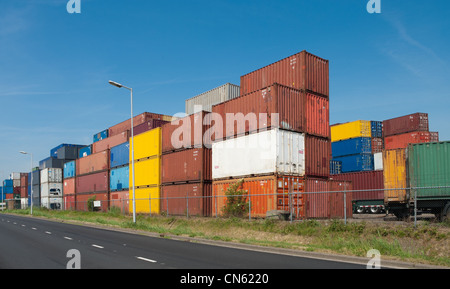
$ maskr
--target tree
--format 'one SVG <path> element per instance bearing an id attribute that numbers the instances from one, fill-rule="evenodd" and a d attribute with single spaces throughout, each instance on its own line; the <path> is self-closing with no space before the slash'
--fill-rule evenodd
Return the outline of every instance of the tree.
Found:
<path id="1" fill-rule="evenodd" d="M 247 213 L 249 208 L 249 204 L 247 200 L 248 191 L 241 189 L 239 189 L 243 183 L 245 179 L 242 179 L 237 182 L 229 186 L 225 193 L 226 197 L 227 197 L 225 206 L 224 207 L 224 215 L 230 217 L 242 217 L 246 213 Z"/>

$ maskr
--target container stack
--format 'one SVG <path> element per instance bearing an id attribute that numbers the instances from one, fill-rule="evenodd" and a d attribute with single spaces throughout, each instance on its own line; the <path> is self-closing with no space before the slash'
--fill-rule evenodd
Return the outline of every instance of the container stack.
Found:
<path id="1" fill-rule="evenodd" d="M 34 206 L 40 207 L 41 202 L 40 191 L 41 188 L 40 183 L 40 171 L 39 167 L 34 167 L 30 173 L 29 174 L 29 204 L 31 207 L 31 191 L 32 189 L 33 201 L 33 206 Z M 32 180 L 32 185 L 31 182 L 31 178 Z M 32 174 L 32 179 L 31 177 Z"/>
<path id="2" fill-rule="evenodd" d="M 63 195 L 65 207 L 64 209 L 67 210 L 76 210 L 76 160 L 68 162 L 67 161 L 64 165 L 63 174 Z"/>
<path id="3" fill-rule="evenodd" d="M 135 197 L 136 213 L 149 214 L 160 214 L 160 186 L 161 182 L 160 178 L 161 152 L 161 128 L 157 127 L 157 128 L 144 132 L 134 137 L 134 162 L 135 180 L 134 184 L 135 190 Z M 132 192 L 133 176 L 132 172 L 133 168 L 130 167 L 129 172 L 129 211 L 133 212 Z M 129 167 L 132 163 L 132 150 L 131 148 L 132 142 L 130 142 Z"/>
<path id="4" fill-rule="evenodd" d="M 328 61 L 303 51 L 245 75 L 241 77 L 241 96 L 217 105 L 213 106 L 213 112 L 221 116 L 223 121 L 223 134 L 215 134 L 213 148 L 213 176 L 214 214 L 222 214 L 226 198 L 223 197 L 227 188 L 240 179 L 244 178 L 243 188 L 249 188 L 251 207 L 251 216 L 265 217 L 268 212 L 276 210 L 289 210 L 299 217 L 326 218 L 331 216 L 330 203 L 331 194 L 290 194 L 300 192 L 329 192 L 332 184 L 328 180 L 330 172 L 331 146 L 329 120 L 329 96 Z M 289 200 L 293 195 L 295 200 Z M 230 115 L 235 117 L 230 120 Z M 333 185 L 333 190 L 338 188 Z"/>
<path id="5" fill-rule="evenodd" d="M 111 148 L 110 153 L 110 208 L 114 207 L 119 208 L 121 212 L 125 213 L 129 213 L 129 177 L 130 145 L 128 141 L 124 143 L 119 145 Z"/>
<path id="6" fill-rule="evenodd" d="M 161 211 L 169 215 L 186 215 L 211 216 L 211 204 L 212 186 L 211 163 L 212 154 L 211 145 L 211 137 L 208 133 L 210 128 L 210 113 L 205 111 L 200 111 L 162 126 L 162 145 L 161 168 Z"/>
<path id="7" fill-rule="evenodd" d="M 221 86 L 208 91 L 198 95 L 186 100 L 185 103 L 186 114 L 189 115 L 202 111 L 212 112 L 212 106 L 226 101 L 238 97 L 240 94 L 240 86 L 228 83 Z"/>
<path id="8" fill-rule="evenodd" d="M 14 193 L 14 186 L 13 179 L 9 178 L 11 179 L 5 179 L 3 182 L 3 187 L 4 195 L 8 209 L 16 209 L 20 208 L 20 200 L 19 202 L 20 197 L 21 196 Z"/>
<path id="9" fill-rule="evenodd" d="M 29 195 L 28 184 L 29 180 L 28 177 L 28 173 L 20 173 L 20 193 L 21 207 L 22 209 L 26 209 L 28 206 L 28 193 Z"/>
<path id="10" fill-rule="evenodd" d="M 47 168 L 40 171 L 40 187 L 41 185 L 40 194 L 40 206 L 46 208 L 55 210 L 59 210 L 63 209 L 63 168 Z"/>

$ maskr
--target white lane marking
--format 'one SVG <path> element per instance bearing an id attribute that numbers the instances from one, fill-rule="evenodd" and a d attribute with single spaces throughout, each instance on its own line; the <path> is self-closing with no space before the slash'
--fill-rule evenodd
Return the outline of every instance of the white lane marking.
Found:
<path id="1" fill-rule="evenodd" d="M 68 237 L 65 236 L 64 239 L 70 240 L 74 240 L 72 238 Z"/>
<path id="2" fill-rule="evenodd" d="M 20 226 L 24 227 L 27 226 L 23 224 Z"/>
<path id="3" fill-rule="evenodd" d="M 156 263 L 157 261 L 141 257 L 136 256 L 136 258 L 141 260 L 153 263 Z"/>
<path id="4" fill-rule="evenodd" d="M 38 230 L 34 227 L 32 227 L 32 230 Z"/>
<path id="5" fill-rule="evenodd" d="M 51 232 L 47 231 L 45 231 L 45 233 L 51 235 L 49 234 L 53 234 Z"/>
<path id="6" fill-rule="evenodd" d="M 98 248 L 102 249 L 105 247 L 97 245 L 93 244 L 92 245 L 92 246 Z"/>

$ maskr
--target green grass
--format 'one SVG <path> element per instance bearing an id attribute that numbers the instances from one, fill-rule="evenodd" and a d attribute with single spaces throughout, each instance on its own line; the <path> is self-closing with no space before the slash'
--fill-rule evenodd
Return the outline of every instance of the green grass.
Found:
<path id="1" fill-rule="evenodd" d="M 360 222 L 350 222 L 346 224 L 340 220 L 309 220 L 293 222 L 265 219 L 249 220 L 245 218 L 198 218 L 151 216 L 138 215 L 135 224 L 130 216 L 125 216 L 116 210 L 105 212 L 51 211 L 44 209 L 33 209 L 33 216 L 38 217 L 104 225 L 156 233 L 168 238 L 172 235 L 179 236 L 184 236 L 273 247 L 295 249 L 318 252 L 336 253 L 348 255 L 366 257 L 367 252 L 371 249 L 377 249 L 383 258 L 445 266 L 450 266 L 450 228 L 449 223 L 423 223 L 416 228 L 410 223 L 399 224 Z M 17 214 L 30 215 L 29 210 L 15 210 L 4 212 Z"/>

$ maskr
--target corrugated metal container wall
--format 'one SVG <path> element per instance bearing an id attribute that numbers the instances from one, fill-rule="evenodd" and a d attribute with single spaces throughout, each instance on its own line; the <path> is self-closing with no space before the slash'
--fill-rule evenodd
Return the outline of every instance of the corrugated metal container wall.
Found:
<path id="1" fill-rule="evenodd" d="M 345 218 L 343 217 L 351 218 L 353 214 L 352 205 L 353 194 L 352 190 L 354 189 L 351 181 L 329 180 L 329 191 L 337 193 L 330 193 L 329 196 L 330 214 L 330 218 Z M 344 198 L 346 203 L 344 207 L 344 205 Z M 345 193 L 345 199 L 344 196 L 344 191 Z M 346 209 L 346 211 L 343 210 Z"/>
<path id="2" fill-rule="evenodd" d="M 64 179 L 63 186 L 63 195 L 72 195 L 76 194 L 76 186 L 75 188 L 76 182 L 76 178 L 71 178 L 67 179 Z"/>
<path id="3" fill-rule="evenodd" d="M 383 136 L 383 122 L 381 121 L 371 121 L 371 136 L 374 138 L 382 138 Z"/>
<path id="4" fill-rule="evenodd" d="M 212 178 L 217 179 L 244 176 L 271 174 L 292 175 L 296 175 L 301 176 L 305 174 L 305 134 L 276 129 L 271 130 L 260 132 L 227 140 L 214 143 L 212 150 Z"/>
<path id="5" fill-rule="evenodd" d="M 320 58 L 304 50 L 294 55 L 288 57 L 264 67 L 242 76 L 240 79 L 241 95 L 253 92 L 276 82 L 288 86 L 298 89 L 308 90 L 320 94 L 327 96 L 329 95 L 329 64 L 328 60 Z"/>
<path id="6" fill-rule="evenodd" d="M 113 168 L 121 166 L 125 166 L 129 164 L 130 160 L 130 151 L 129 146 L 130 148 L 129 142 L 126 142 L 122 144 L 111 148 L 110 153 L 110 168 Z"/>
<path id="7" fill-rule="evenodd" d="M 66 210 L 76 210 L 76 195 L 72 194 L 70 195 L 66 195 L 66 193 L 63 197 L 64 203 L 64 207 L 62 207 Z"/>
<path id="8" fill-rule="evenodd" d="M 161 128 L 156 128 L 149 131 L 140 134 L 134 137 L 134 160 L 138 160 L 161 155 Z M 132 158 L 131 154 L 131 150 L 130 148 L 129 162 L 131 163 Z M 131 139 L 129 144 L 132 145 Z"/>
<path id="9" fill-rule="evenodd" d="M 110 174 L 110 191 L 117 191 L 128 190 L 129 188 L 129 178 L 130 180 L 129 173 L 129 166 L 123 166 L 125 167 L 114 168 L 116 169 L 111 169 Z"/>
<path id="10" fill-rule="evenodd" d="M 407 188 L 406 171 L 406 149 L 397 149 L 395 150 L 387 150 L 383 151 L 383 161 L 384 192 L 384 200 L 385 204 L 394 203 L 403 203 L 407 201 L 407 190 L 404 188 Z"/>
<path id="11" fill-rule="evenodd" d="M 130 135 L 130 131 L 128 130 L 123 132 L 122 132 L 115 135 L 94 143 L 92 145 L 92 153 L 96 153 L 99 152 L 104 151 L 118 145 L 128 142 Z"/>
<path id="12" fill-rule="evenodd" d="M 79 158 L 82 158 L 92 154 L 91 147 L 91 145 L 89 145 L 79 149 Z"/>
<path id="13" fill-rule="evenodd" d="M 162 132 L 162 153 L 172 152 L 177 150 L 196 147 L 206 147 L 211 148 L 211 136 L 205 134 L 211 130 L 209 130 L 211 126 L 211 114 L 204 111 L 199 112 L 171 122 L 162 126 L 161 128 Z"/>
<path id="14" fill-rule="evenodd" d="M 189 115 L 202 111 L 212 112 L 212 106 L 237 97 L 240 95 L 240 86 L 228 83 L 221 86 L 208 91 L 198 95 L 186 100 L 185 103 L 186 114 Z"/>
<path id="15" fill-rule="evenodd" d="M 364 120 L 356 120 L 358 121 L 349 122 L 341 124 L 336 124 L 331 126 L 331 141 L 334 142 L 353 138 L 362 137 L 371 137 L 371 122 Z"/>
<path id="16" fill-rule="evenodd" d="M 413 114 L 407 115 L 399 117 L 386 120 L 383 121 L 383 135 L 384 137 L 393 135 L 397 134 L 401 134 L 414 131 L 429 131 L 428 113 L 415 113 Z"/>
<path id="17" fill-rule="evenodd" d="M 320 98 L 309 93 L 275 83 L 262 89 L 226 102 L 213 106 L 213 112 L 220 116 L 223 123 L 223 136 L 227 138 L 267 128 L 279 128 L 298 132 L 302 132 L 323 137 L 330 138 L 329 117 L 329 101 L 324 98 Z M 213 135 L 216 140 L 221 139 L 220 135 Z M 245 124 L 243 121 L 237 122 L 240 118 L 242 120 L 246 119 Z"/>
<path id="18" fill-rule="evenodd" d="M 156 185 L 156 186 L 160 185 L 161 179 L 161 156 L 151 158 L 135 162 L 134 166 L 135 172 L 135 187 L 143 187 Z M 130 173 L 129 185 L 131 189 L 133 182 L 132 177 L 132 168 L 129 169 Z"/>
<path id="19" fill-rule="evenodd" d="M 100 201 L 100 207 L 94 209 L 104 212 L 107 212 L 109 208 L 109 194 L 107 193 L 80 193 L 82 194 L 77 194 L 76 210 L 81 211 L 88 211 L 90 210 L 89 205 L 89 201 L 91 198 L 95 198 L 95 201 Z"/>
<path id="20" fill-rule="evenodd" d="M 450 141 L 444 141 L 425 144 L 417 144 L 409 145 L 407 150 L 408 156 L 408 168 L 410 187 L 442 187 L 437 189 L 416 189 L 417 197 L 419 199 L 435 198 L 450 199 Z M 411 197 L 413 197 L 413 190 Z"/>
<path id="21" fill-rule="evenodd" d="M 354 172 L 365 171 L 370 171 L 374 170 L 373 158 L 373 154 L 369 153 L 370 154 L 361 154 L 342 156 L 334 158 L 334 160 L 337 160 L 342 162 L 342 173 Z"/>
<path id="22" fill-rule="evenodd" d="M 76 176 L 76 194 L 86 193 L 109 192 L 109 172 L 107 171 L 102 172 L 81 176 Z"/>
<path id="23" fill-rule="evenodd" d="M 46 198 L 56 196 L 62 197 L 63 195 L 63 184 L 61 183 L 41 183 L 40 188 L 40 195 L 41 199 L 44 198 Z"/>
<path id="24" fill-rule="evenodd" d="M 85 174 L 93 173 L 96 172 L 106 170 L 109 168 L 109 151 L 101 151 L 103 152 L 96 153 L 83 158 L 79 159 L 76 160 L 76 175 L 79 176 Z"/>
<path id="25" fill-rule="evenodd" d="M 342 172 L 342 161 L 330 160 L 330 175 L 341 174 Z"/>
<path id="26" fill-rule="evenodd" d="M 329 191 L 329 184 L 328 179 L 318 178 L 306 178 L 305 183 L 305 218 L 330 218 L 331 215 L 329 201 L 330 196 Z"/>
<path id="27" fill-rule="evenodd" d="M 66 161 L 71 160 L 76 160 L 78 157 L 79 153 L 79 149 L 83 147 L 85 147 L 81 145 L 69 145 L 61 147 L 57 151 L 57 157 L 58 159 L 62 159 Z"/>
<path id="28" fill-rule="evenodd" d="M 119 208 L 122 214 L 128 214 L 131 212 L 130 209 L 130 199 L 129 192 L 130 191 L 126 190 L 124 191 L 110 192 L 110 208 Z"/>
<path id="29" fill-rule="evenodd" d="M 356 154 L 367 153 L 372 153 L 372 139 L 367 137 L 360 137 L 333 142 L 332 141 L 331 147 L 332 145 L 332 154 L 333 158 L 343 156 Z"/>
<path id="30" fill-rule="evenodd" d="M 109 132 L 107 128 L 106 130 L 104 130 L 100 132 L 93 135 L 93 143 L 97 142 L 104 139 L 108 138 L 109 134 Z"/>
<path id="31" fill-rule="evenodd" d="M 39 162 L 39 169 L 41 170 L 49 168 L 60 168 L 62 169 L 64 165 L 64 160 L 55 158 L 53 157 L 49 157 Z"/>
<path id="32" fill-rule="evenodd" d="M 63 179 L 63 170 L 59 168 L 48 168 L 40 171 L 40 180 L 41 184 L 44 183 L 62 183 Z"/>
<path id="33" fill-rule="evenodd" d="M 161 204 L 160 195 L 160 186 L 154 186 L 150 187 L 135 189 L 135 197 L 136 213 L 143 214 L 150 214 L 148 213 L 156 214 L 160 214 L 160 202 Z M 129 211 L 132 212 L 133 210 L 133 203 L 130 199 L 129 206 L 130 204 Z M 131 194 L 130 197 L 131 200 Z"/>
<path id="34" fill-rule="evenodd" d="M 166 213 L 168 215 L 188 215 L 202 216 L 207 217 L 211 216 L 212 210 L 212 183 L 188 183 L 190 184 L 166 185 L 161 186 L 161 211 Z"/>
<path id="35" fill-rule="evenodd" d="M 165 124 L 169 123 L 168 121 L 156 119 L 152 119 L 150 120 L 145 122 L 139 125 L 135 126 L 133 130 L 134 136 L 135 136 L 153 129 L 160 127 Z"/>
<path id="36" fill-rule="evenodd" d="M 332 151 L 331 150 L 331 143 L 329 139 L 326 139 L 309 135 L 307 134 L 305 137 L 305 157 L 306 175 L 309 176 L 328 177 L 330 173 L 330 163 Z"/>
<path id="37" fill-rule="evenodd" d="M 135 127 L 152 119 L 156 119 L 167 120 L 167 118 L 171 118 L 171 117 L 160 114 L 153 113 L 147 112 L 143 113 L 133 117 L 133 126 Z M 131 118 L 124 121 L 109 128 L 109 137 L 119 134 L 128 130 L 131 130 Z"/>
<path id="38" fill-rule="evenodd" d="M 383 153 L 381 152 L 379 152 L 374 154 L 374 170 L 383 170 Z"/>
<path id="39" fill-rule="evenodd" d="M 383 143 L 383 139 L 381 138 L 372 138 L 372 152 L 373 154 L 382 152 L 382 151 L 384 148 Z"/>
<path id="40" fill-rule="evenodd" d="M 332 175 L 330 178 L 334 180 L 345 181 L 351 181 L 352 185 L 353 193 L 353 200 L 384 200 L 384 192 L 383 171 L 368 171 L 366 172 L 361 172 L 345 173 L 336 175 Z"/>
<path id="41" fill-rule="evenodd" d="M 64 164 L 63 174 L 64 179 L 68 178 L 72 178 L 75 177 L 76 173 L 76 161 L 72 161 Z"/>
<path id="42" fill-rule="evenodd" d="M 203 148 L 195 148 L 180 151 L 168 154 L 163 154 L 161 158 L 161 180 L 162 184 L 178 183 L 183 182 L 193 181 L 212 180 L 212 174 L 211 170 L 212 166 L 212 150 Z"/>
<path id="43" fill-rule="evenodd" d="M 411 143 L 424 143 L 429 142 L 431 141 L 431 137 L 429 132 L 425 131 L 417 131 L 415 132 L 410 132 L 402 134 L 397 135 L 387 136 L 384 138 L 385 144 L 385 149 L 388 150 L 396 149 L 401 148 L 405 148 Z"/>
<path id="44" fill-rule="evenodd" d="M 273 176 L 266 176 L 247 178 L 243 178 L 244 182 L 240 188 L 248 192 L 250 204 L 251 217 L 266 217 L 266 212 L 274 210 L 289 210 L 289 193 L 300 193 L 304 191 L 303 178 L 299 177 L 279 176 L 271 175 Z M 220 216 L 224 214 L 224 207 L 227 201 L 226 192 L 229 186 L 236 183 L 239 179 L 224 180 L 213 181 L 212 216 Z M 304 213 L 303 198 L 301 194 L 294 194 L 292 198 L 292 206 L 296 216 L 302 217 Z"/>
<path id="45" fill-rule="evenodd" d="M 430 142 L 439 142 L 439 132 L 430 132 Z"/>

